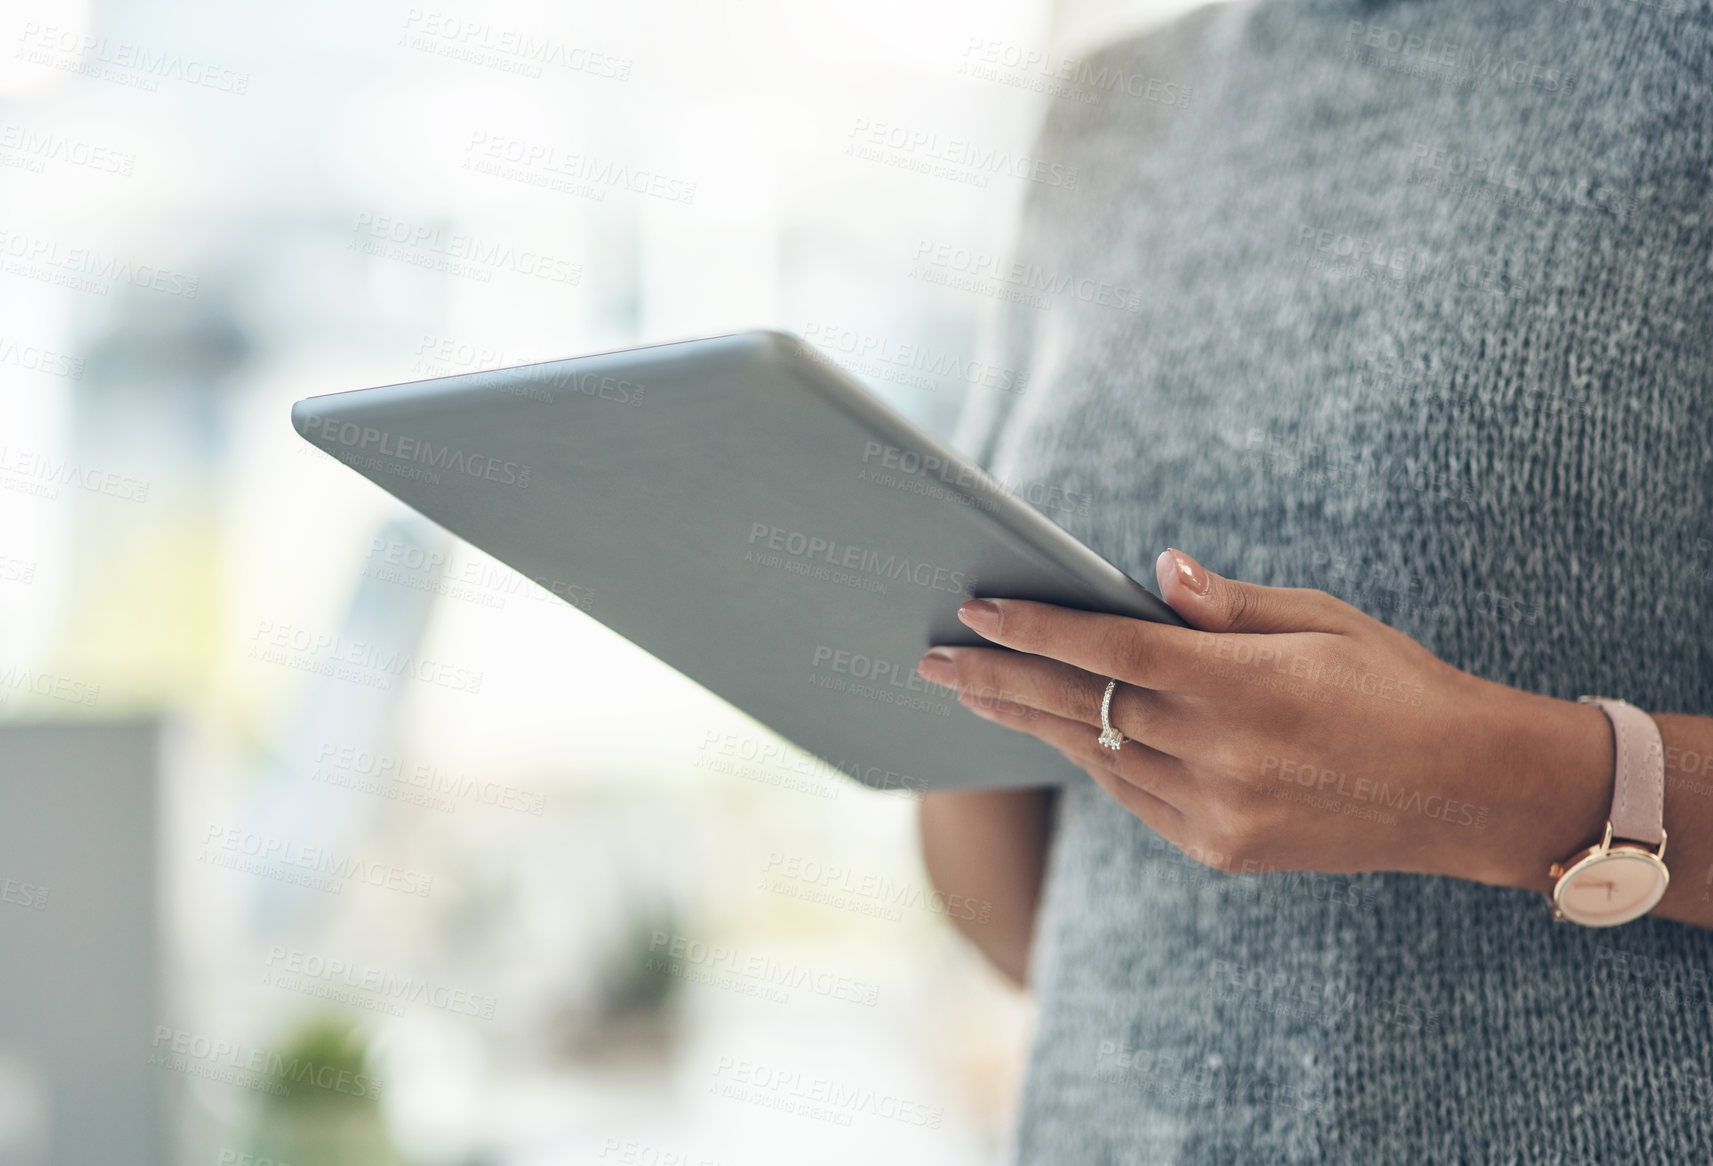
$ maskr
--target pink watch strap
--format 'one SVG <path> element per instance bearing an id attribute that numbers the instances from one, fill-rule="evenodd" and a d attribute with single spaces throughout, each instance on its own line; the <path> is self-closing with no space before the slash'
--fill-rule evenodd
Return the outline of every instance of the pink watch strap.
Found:
<path id="1" fill-rule="evenodd" d="M 1658 845 L 1663 839 L 1664 751 L 1658 727 L 1646 712 L 1624 701 L 1584 696 L 1583 701 L 1599 706 L 1611 722 L 1616 744 L 1614 788 L 1610 817 L 1613 838 Z"/>

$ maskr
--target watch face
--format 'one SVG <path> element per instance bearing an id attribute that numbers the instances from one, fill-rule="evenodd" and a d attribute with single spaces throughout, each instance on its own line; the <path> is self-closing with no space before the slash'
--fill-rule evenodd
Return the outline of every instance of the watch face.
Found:
<path id="1" fill-rule="evenodd" d="M 1617 850 L 1580 864 L 1563 878 L 1556 890 L 1555 899 L 1562 912 L 1571 920 L 1589 926 L 1612 926 L 1636 918 L 1650 910 L 1664 894 L 1666 883 L 1665 866 L 1650 854 Z"/>

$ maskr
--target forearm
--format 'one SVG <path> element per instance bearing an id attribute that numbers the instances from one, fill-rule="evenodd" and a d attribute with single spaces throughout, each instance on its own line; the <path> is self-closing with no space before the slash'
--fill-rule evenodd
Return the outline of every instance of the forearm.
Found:
<path id="1" fill-rule="evenodd" d="M 923 861 L 936 890 L 962 906 L 945 914 L 1000 972 L 1019 986 L 1026 983 L 1028 956 L 1043 873 L 1055 791 L 1042 789 L 925 793 L 918 809 Z"/>
<path id="2" fill-rule="evenodd" d="M 1509 791 L 1505 814 L 1495 816 L 1495 830 L 1485 849 L 1493 864 L 1484 880 L 1550 894 L 1554 881 L 1548 874 L 1549 864 L 1599 840 L 1609 815 L 1613 790 L 1614 745 L 1605 715 L 1593 706 L 1507 690 L 1495 696 L 1492 726 L 1495 788 Z M 1713 927 L 1713 722 L 1713 717 L 1653 713 L 1665 747 L 1664 825 L 1667 836 L 1666 865 L 1671 874 L 1668 890 L 1652 914 L 1697 926 Z"/>

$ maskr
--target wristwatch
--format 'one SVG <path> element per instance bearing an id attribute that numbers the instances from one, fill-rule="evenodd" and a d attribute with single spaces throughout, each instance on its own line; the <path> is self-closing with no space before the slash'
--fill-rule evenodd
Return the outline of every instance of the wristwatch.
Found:
<path id="1" fill-rule="evenodd" d="M 1670 875 L 1663 861 L 1667 837 L 1663 827 L 1664 751 L 1658 727 L 1646 712 L 1621 700 L 1582 695 L 1578 701 L 1598 706 L 1612 723 L 1616 756 L 1613 801 L 1602 841 L 1550 866 L 1548 875 L 1557 880 L 1551 898 L 1553 917 L 1597 928 L 1624 924 L 1649 912 L 1666 892 Z"/>

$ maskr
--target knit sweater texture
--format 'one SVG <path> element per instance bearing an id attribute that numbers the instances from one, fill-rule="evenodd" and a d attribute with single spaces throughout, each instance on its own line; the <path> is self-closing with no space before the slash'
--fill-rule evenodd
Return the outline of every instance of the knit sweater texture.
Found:
<path id="1" fill-rule="evenodd" d="M 1034 156 L 1075 171 L 1076 183 L 1038 183 L 1026 198 L 992 358 L 1025 373 L 1021 392 L 977 391 L 955 439 L 1002 479 L 1093 501 L 1047 513 L 1133 577 L 1152 583 L 1154 556 L 1172 544 L 1235 580 L 1326 589 L 1403 631 L 1461 670 L 1552 697 L 1618 695 L 1651 711 L 1713 715 L 1713 13 L 1707 0 L 1472 0 L 1468 3 L 1313 2 L 1218 5 L 1096 52 L 1050 101 Z M 1552 922 L 1539 895 L 1448 878 L 1407 875 L 1220 874 L 1182 855 L 1087 780 L 1062 790 L 1031 960 L 1039 1018 L 1021 1103 L 1015 1158 L 1020 1164 L 1441 1163 L 1713 1163 L 1713 931 L 1649 917 L 1609 931 Z M 1695 768 L 1666 797 L 1713 798 L 1713 759 L 1687 759 Z M 1365 804 L 1350 807 L 1350 830 L 1386 829 Z M 1674 867 L 1671 875 L 1713 893 L 1713 871 Z"/>

